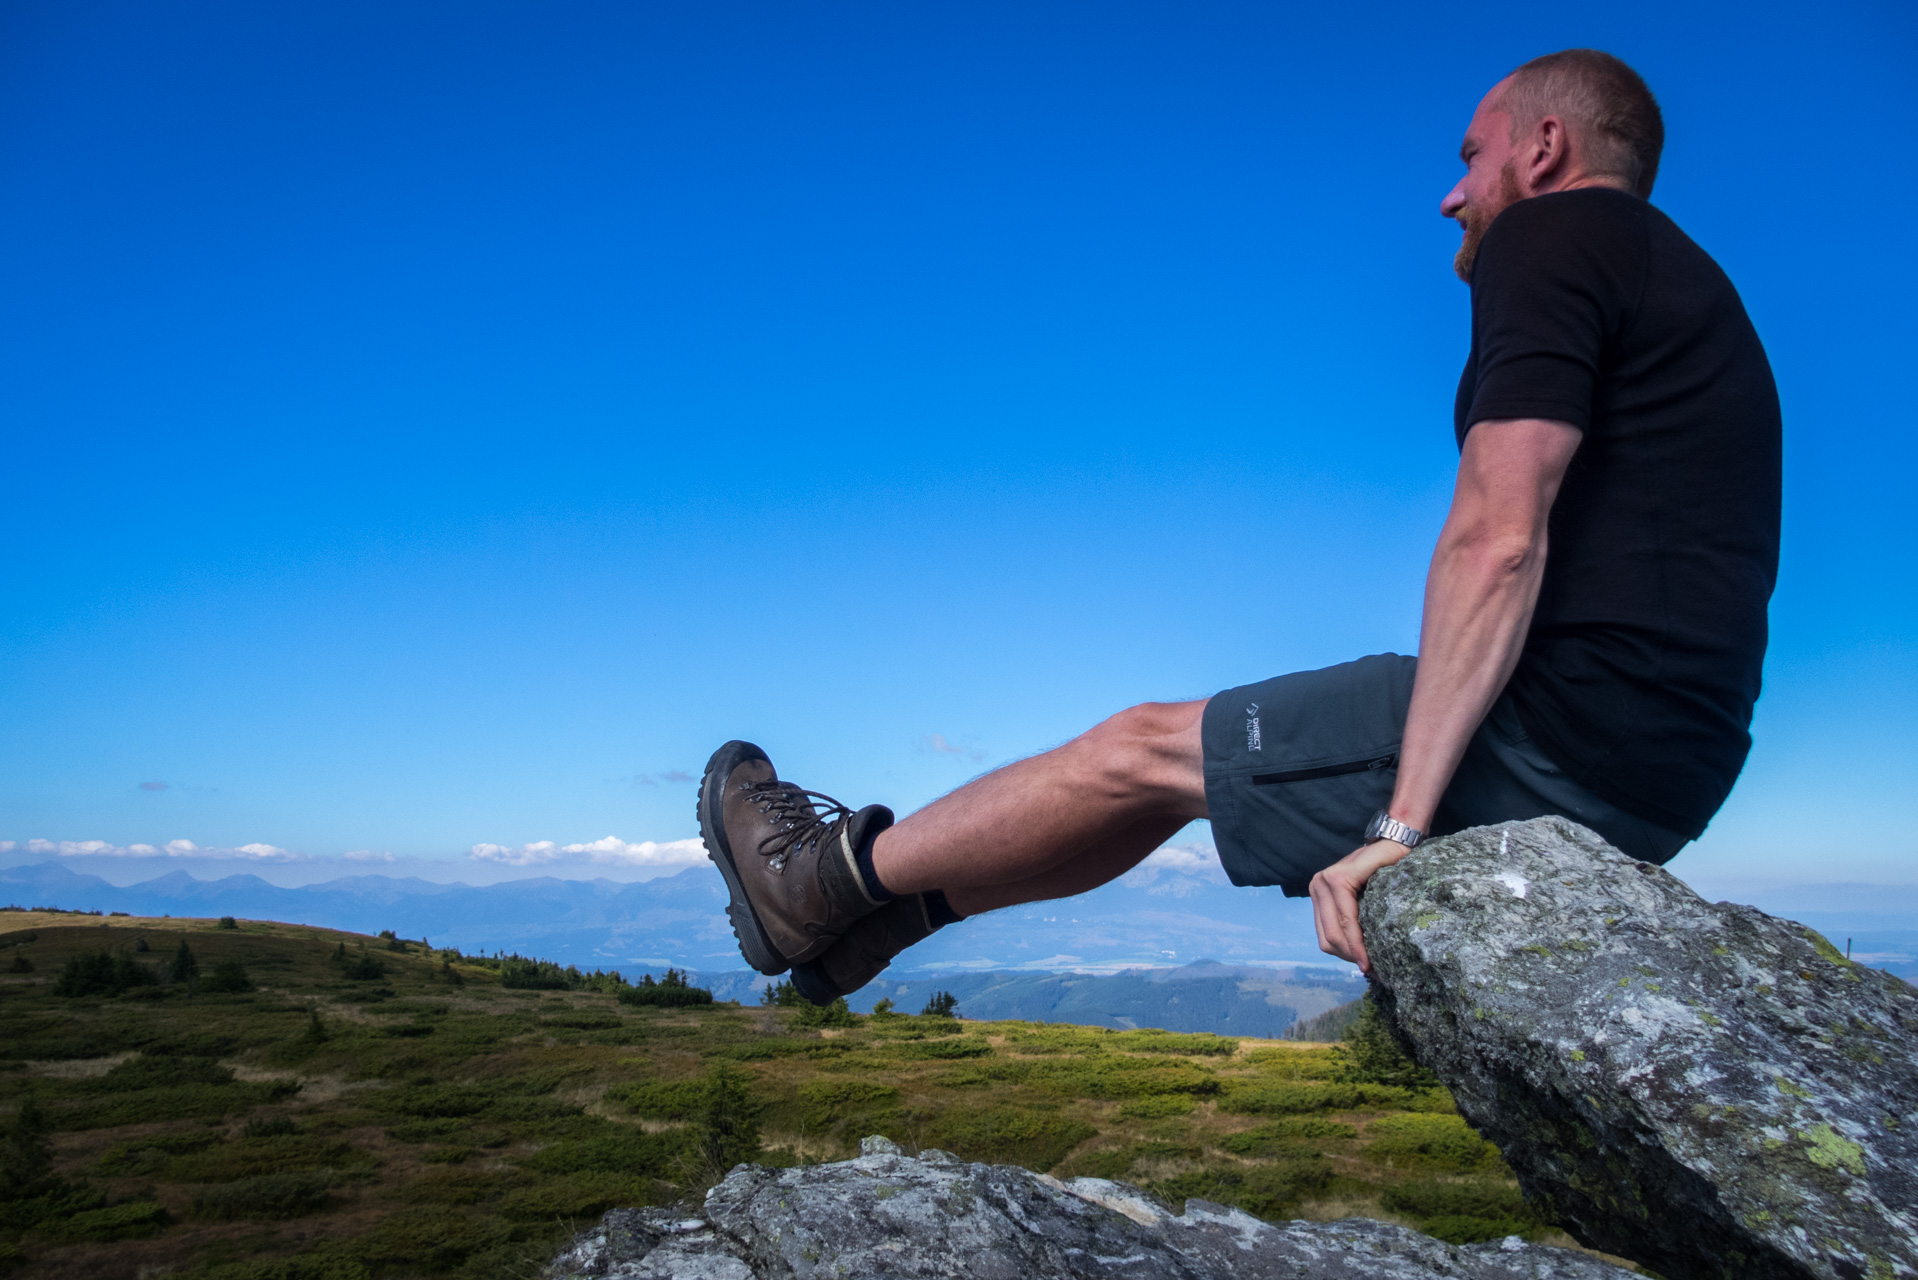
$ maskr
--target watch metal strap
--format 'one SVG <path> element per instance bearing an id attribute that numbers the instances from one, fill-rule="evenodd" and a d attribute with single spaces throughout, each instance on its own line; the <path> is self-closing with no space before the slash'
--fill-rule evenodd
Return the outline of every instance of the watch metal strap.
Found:
<path id="1" fill-rule="evenodd" d="M 1386 810 L 1380 810 L 1373 816 L 1365 831 L 1365 838 L 1367 842 L 1383 838 L 1402 844 L 1409 849 L 1415 847 L 1426 838 L 1424 833 L 1392 818 Z"/>

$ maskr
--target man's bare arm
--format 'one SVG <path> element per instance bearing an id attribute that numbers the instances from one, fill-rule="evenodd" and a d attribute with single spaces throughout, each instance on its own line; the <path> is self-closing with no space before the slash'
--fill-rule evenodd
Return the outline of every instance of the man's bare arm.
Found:
<path id="1" fill-rule="evenodd" d="M 1482 420 L 1467 434 L 1450 511 L 1435 550 L 1426 585 L 1419 657 L 1390 815 L 1416 829 L 1427 830 L 1470 740 L 1515 669 L 1536 603 L 1546 558 L 1548 514 L 1583 433 L 1566 422 L 1538 419 Z M 1321 949 L 1369 968 L 1357 917 L 1357 895 L 1374 872 L 1406 856 L 1406 847 L 1383 839 L 1362 847 L 1314 877 L 1310 888 Z"/>

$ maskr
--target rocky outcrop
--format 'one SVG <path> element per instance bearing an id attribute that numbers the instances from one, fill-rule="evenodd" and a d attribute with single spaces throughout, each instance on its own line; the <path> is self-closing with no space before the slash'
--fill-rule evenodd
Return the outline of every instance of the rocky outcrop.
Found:
<path id="1" fill-rule="evenodd" d="M 1815 932 L 1750 908 L 1705 902 L 1671 874 L 1621 855 L 1585 828 L 1556 817 L 1471 830 L 1430 843 L 1372 880 L 1360 916 L 1380 995 L 1418 1059 L 1451 1087 L 1463 1115 L 1499 1147 L 1533 1203 L 1587 1245 L 1640 1261 L 1667 1277 L 1822 1277 L 1840 1280 L 1918 1275 L 1918 993 L 1894 977 L 1850 962 Z"/>
<path id="2" fill-rule="evenodd" d="M 857 1160 L 780 1170 L 741 1165 L 710 1193 L 698 1215 L 661 1210 L 614 1210 L 554 1261 L 548 1280 L 602 1277 L 635 1280 L 793 1280 L 852 1276 L 865 1280 L 1088 1280 L 1095 1277 L 1188 1280 L 1624 1280 L 1630 1273 L 1572 1251 L 1529 1245 L 1514 1236 L 1500 1243 L 1455 1247 L 1404 1228 L 1358 1218 L 1334 1223 L 1268 1224 L 1239 1211 L 1190 1199 L 1179 1217 L 1131 1186 L 1098 1179 L 1059 1180 L 1015 1167 L 969 1163 L 937 1150 L 910 1157 L 885 1138 L 868 1138 Z"/>

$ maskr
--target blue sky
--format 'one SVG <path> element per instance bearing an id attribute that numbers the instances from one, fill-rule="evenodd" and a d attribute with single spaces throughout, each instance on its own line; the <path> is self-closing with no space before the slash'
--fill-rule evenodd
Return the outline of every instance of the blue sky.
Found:
<path id="1" fill-rule="evenodd" d="M 1132 701 L 1196 697 L 1275 673 L 1416 644 L 1419 585 L 1456 463 L 1449 421 L 1469 302 L 1448 266 L 1459 233 L 1435 213 L 1478 95 L 1526 56 L 1589 43 L 1633 61 L 1660 95 L 1671 136 L 1655 200 L 1728 268 L 1769 347 L 1787 414 L 1786 541 L 1752 764 L 1710 833 L 1672 867 L 1705 886 L 1918 879 L 1910 836 L 1894 836 L 1918 763 L 1918 602 L 1909 372 L 1918 276 L 1908 138 L 1918 131 L 1918 21 L 1909 5 L 1344 6 L 1111 4 L 132 3 L 17 0 L 0 10 L 0 374 L 9 516 L 0 573 L 0 836 L 22 862 L 65 840 L 157 852 L 73 859 L 125 880 L 188 864 L 317 879 L 351 865 L 486 879 L 540 865 L 569 874 L 640 875 L 686 856 L 696 770 L 726 737 L 761 741 L 787 776 L 846 799 L 911 809 L 990 765 L 1052 745 Z M 171 840 L 287 853 L 168 860 Z"/>

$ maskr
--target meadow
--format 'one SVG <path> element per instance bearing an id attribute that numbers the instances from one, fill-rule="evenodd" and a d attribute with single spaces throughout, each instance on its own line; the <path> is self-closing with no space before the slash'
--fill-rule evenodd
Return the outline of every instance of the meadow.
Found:
<path id="1" fill-rule="evenodd" d="M 322 1280 L 534 1276 L 562 1241 L 610 1207 L 696 1198 L 739 1159 L 781 1165 L 846 1158 L 866 1134 L 1053 1173 L 1127 1179 L 1177 1205 L 1190 1195 L 1241 1206 L 1266 1218 L 1378 1216 L 1461 1242 L 1514 1234 L 1569 1245 L 1530 1215 L 1496 1152 L 1457 1117 L 1449 1096 L 1362 1019 L 1347 1044 L 1255 1040 L 914 1014 L 709 1003 L 669 979 L 647 986 L 522 960 L 462 956 L 413 941 L 284 924 L 0 911 L 0 1269 L 19 1277 L 85 1275 L 110 1280 Z"/>

